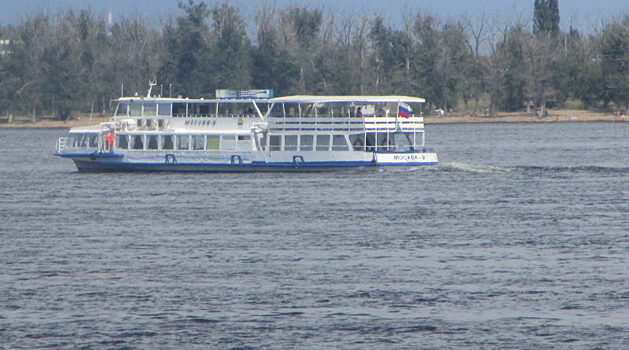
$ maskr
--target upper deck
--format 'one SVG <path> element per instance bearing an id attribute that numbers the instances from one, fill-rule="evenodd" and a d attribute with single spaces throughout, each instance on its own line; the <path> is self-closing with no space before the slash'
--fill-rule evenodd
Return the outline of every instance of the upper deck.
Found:
<path id="1" fill-rule="evenodd" d="M 269 123 L 269 131 L 280 132 L 284 131 L 293 132 L 297 131 L 312 132 L 347 131 L 347 132 L 400 131 L 417 132 L 423 130 L 423 120 L 421 106 L 426 100 L 422 98 L 405 96 L 320 96 L 298 95 L 270 99 L 271 105 L 266 117 Z"/>
<path id="2" fill-rule="evenodd" d="M 209 117 L 218 118 L 262 118 L 268 109 L 270 99 L 204 99 L 148 97 L 123 97 L 116 100 L 117 104 L 114 117 L 119 119 L 134 118 L 150 118 L 155 117 L 166 118 L 170 117 L 179 118 L 205 118 Z"/>

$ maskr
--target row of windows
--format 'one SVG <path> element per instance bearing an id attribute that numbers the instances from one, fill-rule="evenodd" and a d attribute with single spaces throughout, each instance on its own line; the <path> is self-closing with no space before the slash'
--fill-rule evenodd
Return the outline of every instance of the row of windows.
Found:
<path id="1" fill-rule="evenodd" d="M 89 148 L 94 148 L 98 147 L 98 135 L 93 133 L 91 134 L 71 134 L 68 141 L 67 145 L 68 147 Z"/>
<path id="2" fill-rule="evenodd" d="M 142 134 L 130 135 L 117 134 L 116 137 L 116 147 L 120 149 L 145 150 L 220 150 L 221 142 L 226 143 L 231 143 L 232 147 L 236 141 L 241 142 L 245 142 L 248 146 L 250 142 L 250 136 L 246 135 L 239 136 L 233 135 L 146 135 Z"/>
<path id="3" fill-rule="evenodd" d="M 376 151 L 381 150 L 388 151 L 413 149 L 418 146 L 423 146 L 423 134 L 403 133 L 384 133 L 360 133 L 348 135 L 271 135 L 269 138 L 268 150 L 273 151 L 347 151 L 351 149 L 358 151 Z M 266 139 L 262 139 L 262 144 L 265 144 Z"/>
<path id="4" fill-rule="evenodd" d="M 255 115 L 256 111 L 251 102 L 233 103 L 213 103 L 209 102 L 205 103 L 146 103 L 120 103 L 117 108 L 116 112 L 116 116 L 145 116 L 149 117 L 160 116 L 218 116 L 241 115 Z M 259 103 L 258 107 L 264 114 L 269 106 L 265 103 Z"/>
<path id="5" fill-rule="evenodd" d="M 287 151 L 328 151 L 331 149 L 334 151 L 349 151 L 349 146 L 345 135 L 272 135 L 269 138 L 269 151 L 278 151 L 282 150 Z"/>

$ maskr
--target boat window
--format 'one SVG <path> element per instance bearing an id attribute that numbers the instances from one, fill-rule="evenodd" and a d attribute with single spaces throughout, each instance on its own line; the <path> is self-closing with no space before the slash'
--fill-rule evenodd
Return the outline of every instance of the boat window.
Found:
<path id="1" fill-rule="evenodd" d="M 144 103 L 143 114 L 145 116 L 156 116 L 157 110 L 157 105 L 154 103 L 146 103 L 145 105 Z"/>
<path id="2" fill-rule="evenodd" d="M 281 136 L 277 135 L 273 135 L 269 137 L 269 150 L 272 151 L 280 151 L 281 143 Z"/>
<path id="3" fill-rule="evenodd" d="M 237 138 L 238 141 L 250 141 L 251 137 L 250 135 L 239 135 Z"/>
<path id="4" fill-rule="evenodd" d="M 334 151 L 348 151 L 349 149 L 346 139 L 345 135 L 335 135 L 333 136 L 332 149 Z"/>
<path id="5" fill-rule="evenodd" d="M 178 135 L 177 138 L 177 149 L 180 150 L 188 150 L 189 148 L 189 135 Z"/>
<path id="6" fill-rule="evenodd" d="M 83 134 L 81 140 L 80 146 L 85 148 L 89 147 L 89 141 L 90 135 L 88 134 Z"/>
<path id="7" fill-rule="evenodd" d="M 192 135 L 191 140 L 191 145 L 193 150 L 203 150 L 204 148 L 204 136 L 202 135 Z"/>
<path id="8" fill-rule="evenodd" d="M 220 147 L 220 136 L 218 135 L 207 135 L 206 138 L 206 150 L 218 150 Z"/>
<path id="9" fill-rule="evenodd" d="M 77 147 L 77 136 L 75 135 L 70 135 L 68 142 L 68 144 L 72 147 Z"/>
<path id="10" fill-rule="evenodd" d="M 134 135 L 132 136 L 133 140 L 133 144 L 132 148 L 138 150 L 143 149 L 144 147 L 144 139 L 143 135 Z"/>
<path id="11" fill-rule="evenodd" d="M 349 135 L 350 142 L 353 147 L 354 151 L 361 151 L 365 150 L 364 143 L 365 135 L 361 133 L 362 134 L 359 134 Z"/>
<path id="12" fill-rule="evenodd" d="M 340 117 L 345 118 L 350 116 L 350 110 L 351 108 L 348 103 L 342 103 L 338 102 L 336 103 L 329 103 L 328 106 L 330 110 L 330 115 L 333 117 Z M 326 117 L 328 116 L 323 116 Z"/>
<path id="13" fill-rule="evenodd" d="M 161 135 L 160 138 L 161 149 L 168 150 L 173 150 L 174 148 L 173 135 Z"/>
<path id="14" fill-rule="evenodd" d="M 89 136 L 89 147 L 96 148 L 94 147 L 98 147 L 98 135 L 94 134 Z"/>
<path id="15" fill-rule="evenodd" d="M 327 151 L 329 150 L 330 140 L 330 135 L 317 135 L 316 140 L 316 151 Z"/>
<path id="16" fill-rule="evenodd" d="M 123 149 L 128 149 L 129 147 L 128 140 L 128 136 L 126 135 L 122 135 L 118 134 L 117 136 L 116 134 L 116 144 L 118 148 Z"/>
<path id="17" fill-rule="evenodd" d="M 117 116 L 127 116 L 128 114 L 128 104 L 124 103 L 125 104 L 119 104 L 117 107 L 116 113 L 114 114 Z"/>
<path id="18" fill-rule="evenodd" d="M 296 135 L 286 135 L 284 141 L 284 150 L 287 151 L 293 151 L 297 150 L 297 144 L 298 136 Z"/>
<path id="19" fill-rule="evenodd" d="M 267 138 L 266 133 L 264 133 L 260 136 L 259 141 L 259 145 L 261 150 L 266 151 L 266 146 Z"/>
<path id="20" fill-rule="evenodd" d="M 155 150 L 158 149 L 158 135 L 147 135 L 147 149 Z"/>
<path id="21" fill-rule="evenodd" d="M 141 104 L 135 104 L 135 103 L 130 105 L 130 115 L 133 116 L 141 116 L 142 106 Z"/>
<path id="22" fill-rule="evenodd" d="M 159 103 L 158 106 L 158 115 L 161 116 L 170 116 L 171 114 L 171 104 L 169 103 Z"/>
<path id="23" fill-rule="evenodd" d="M 283 110 L 284 104 L 280 103 L 275 103 L 272 108 L 270 113 L 270 117 L 283 117 L 284 115 L 284 108 Z"/>
<path id="24" fill-rule="evenodd" d="M 328 105 L 329 104 L 319 104 L 316 106 L 317 110 L 317 116 L 319 117 L 328 118 L 326 117 L 331 117 L 331 110 Z"/>
<path id="25" fill-rule="evenodd" d="M 301 117 L 306 118 L 312 118 L 316 117 L 316 109 L 314 104 L 310 103 L 306 104 L 300 104 Z"/>
<path id="26" fill-rule="evenodd" d="M 224 116 L 242 115 L 243 114 L 245 109 L 243 104 L 239 103 L 221 103 L 218 107 L 218 114 Z"/>
<path id="27" fill-rule="evenodd" d="M 200 104 L 199 107 L 199 113 L 204 116 L 207 116 L 211 114 L 210 109 L 210 105 L 206 103 L 204 104 Z"/>
<path id="28" fill-rule="evenodd" d="M 300 138 L 300 150 L 303 151 L 312 151 L 313 149 L 313 139 L 314 139 L 313 135 L 301 135 Z"/>
<path id="29" fill-rule="evenodd" d="M 200 105 L 195 103 L 189 103 L 188 106 L 188 116 L 199 116 L 200 114 L 200 113 L 199 109 Z"/>
<path id="30" fill-rule="evenodd" d="M 294 118 L 299 117 L 299 104 L 295 103 L 286 103 L 284 107 L 285 112 L 285 116 L 289 118 Z"/>
<path id="31" fill-rule="evenodd" d="M 172 106 L 172 115 L 177 117 L 186 116 L 186 103 L 173 103 Z"/>

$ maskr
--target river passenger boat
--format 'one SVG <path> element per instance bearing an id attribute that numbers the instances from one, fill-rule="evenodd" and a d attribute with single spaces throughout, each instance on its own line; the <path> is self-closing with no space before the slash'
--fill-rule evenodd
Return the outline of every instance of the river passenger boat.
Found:
<path id="1" fill-rule="evenodd" d="M 56 148 L 56 155 L 72 159 L 80 172 L 128 171 L 235 172 L 280 171 L 328 171 L 359 168 L 377 168 L 383 166 L 402 166 L 435 165 L 438 161 L 436 153 L 426 147 L 424 125 L 421 110 L 422 98 L 402 96 L 291 96 L 274 98 L 248 92 L 239 92 L 234 95 L 219 93 L 216 99 L 165 98 L 148 96 L 118 98 L 114 116 L 109 121 L 93 126 L 71 128 L 68 136 L 59 138 Z"/>

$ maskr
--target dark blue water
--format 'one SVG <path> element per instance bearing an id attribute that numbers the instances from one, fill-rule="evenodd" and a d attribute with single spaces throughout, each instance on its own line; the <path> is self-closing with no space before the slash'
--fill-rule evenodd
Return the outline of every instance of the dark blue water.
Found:
<path id="1" fill-rule="evenodd" d="M 343 348 L 348 349 L 442 349 L 447 348 L 522 349 L 629 349 L 629 123 L 565 123 L 535 124 L 429 125 L 428 142 L 437 149 L 442 164 L 434 167 L 325 174 L 78 174 L 70 161 L 52 156 L 54 143 L 66 130 L 0 130 L 0 348 L 15 349 L 59 348 L 164 349 L 192 348 L 245 349 Z"/>

